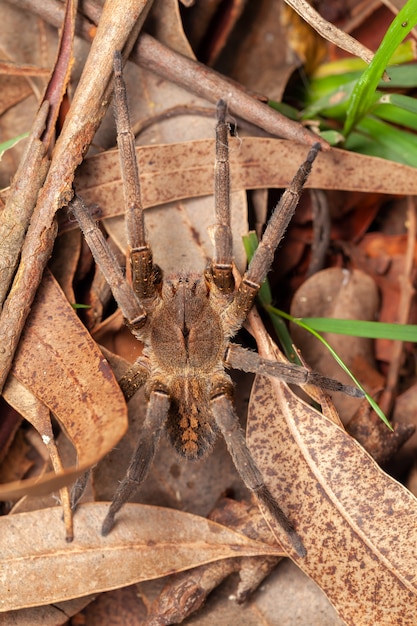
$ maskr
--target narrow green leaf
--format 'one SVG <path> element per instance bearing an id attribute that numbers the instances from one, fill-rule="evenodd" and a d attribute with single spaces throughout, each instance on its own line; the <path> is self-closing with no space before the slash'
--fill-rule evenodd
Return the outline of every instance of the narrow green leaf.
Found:
<path id="1" fill-rule="evenodd" d="M 1 143 L 0 144 L 0 161 L 5 151 L 11 148 L 23 139 L 29 136 L 29 132 L 27 132 L 8 140 Z"/>
<path id="2" fill-rule="evenodd" d="M 373 100 L 375 90 L 394 52 L 399 45 L 417 23 L 417 0 L 408 0 L 396 16 L 389 27 L 373 59 L 358 81 L 352 93 L 345 122 L 344 133 L 346 137 L 355 125 L 367 112 Z"/>
<path id="3" fill-rule="evenodd" d="M 319 134 L 322 139 L 326 141 L 332 146 L 336 146 L 344 142 L 344 138 L 342 134 L 340 132 L 333 130 L 322 130 Z"/>
<path id="4" fill-rule="evenodd" d="M 300 321 L 317 331 L 375 339 L 382 339 L 397 340 L 417 343 L 417 326 L 411 325 L 396 324 L 358 320 L 352 320 L 332 318 L 317 318 L 312 317 L 308 318 L 300 318 Z"/>
<path id="5" fill-rule="evenodd" d="M 371 115 L 368 115 L 358 123 L 354 136 L 349 136 L 346 141 L 345 148 L 351 150 L 387 159 L 415 167 L 417 167 L 417 136 L 413 134 L 395 127 Z"/>
<path id="6" fill-rule="evenodd" d="M 317 338 L 328 350 L 335 360 L 340 366 L 349 376 L 356 386 L 363 391 L 368 402 L 380 418 L 391 431 L 393 429 L 388 419 L 372 397 L 368 394 L 356 378 L 338 355 L 327 341 L 309 325 L 300 319 L 272 307 L 268 307 L 268 310 L 273 312 L 296 324 Z"/>

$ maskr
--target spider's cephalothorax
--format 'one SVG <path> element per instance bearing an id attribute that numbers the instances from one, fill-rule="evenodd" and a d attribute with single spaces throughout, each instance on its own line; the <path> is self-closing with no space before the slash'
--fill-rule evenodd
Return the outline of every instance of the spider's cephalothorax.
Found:
<path id="1" fill-rule="evenodd" d="M 268 488 L 248 449 L 232 400 L 232 384 L 224 368 L 234 368 L 279 378 L 295 384 L 311 383 L 357 396 L 362 396 L 360 391 L 300 367 L 266 360 L 230 341 L 242 325 L 270 268 L 275 251 L 295 210 L 301 191 L 321 146 L 314 144 L 274 211 L 257 250 L 239 285 L 234 288 L 232 237 L 230 225 L 228 138 L 229 126 L 226 121 L 226 104 L 221 100 L 217 107 L 215 189 L 214 257 L 203 275 L 185 273 L 163 280 L 161 270 L 153 263 L 151 249 L 146 239 L 133 137 L 130 129 L 122 71 L 121 55 L 117 53 L 115 57 L 115 102 L 118 139 L 125 198 L 129 254 L 132 271 L 132 286 L 126 281 L 102 234 L 79 198 L 74 199 L 71 206 L 89 245 L 133 334 L 145 344 L 144 353 L 119 382 L 128 400 L 140 386 L 145 386 L 148 398 L 148 406 L 139 441 L 133 454 L 125 477 L 118 488 L 103 524 L 102 533 L 107 534 L 113 526 L 115 515 L 148 474 L 162 430 L 166 430 L 173 444 L 180 454 L 189 459 L 200 458 L 209 451 L 218 431 L 223 436 L 238 472 L 246 485 L 281 526 L 298 554 L 304 556 L 305 550 L 301 540 Z"/>

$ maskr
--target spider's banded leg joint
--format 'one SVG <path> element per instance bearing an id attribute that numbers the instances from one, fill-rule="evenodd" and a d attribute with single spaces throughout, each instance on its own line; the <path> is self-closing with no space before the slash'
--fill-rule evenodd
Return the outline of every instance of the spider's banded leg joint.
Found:
<path id="1" fill-rule="evenodd" d="M 219 291 L 224 294 L 230 294 L 234 292 L 235 284 L 233 273 L 233 265 L 228 263 L 224 264 L 213 262 L 206 271 L 206 279 L 208 283 L 213 282 Z"/>
<path id="2" fill-rule="evenodd" d="M 143 357 L 139 357 L 139 359 L 133 363 L 125 373 L 118 381 L 118 383 L 122 391 L 126 401 L 129 401 L 138 390 L 144 385 L 148 378 L 150 373 L 149 364 L 147 360 Z"/>
<path id="3" fill-rule="evenodd" d="M 218 375 L 213 377 L 211 384 L 210 397 L 210 401 L 215 401 L 220 398 L 226 397 L 230 399 L 233 397 L 233 385 L 230 379 L 227 375 Z"/>
<path id="4" fill-rule="evenodd" d="M 130 258 L 132 273 L 132 286 L 140 302 L 153 298 L 156 294 L 157 289 L 162 280 L 162 273 L 159 267 L 153 264 L 153 258 L 150 246 L 146 245 L 139 248 L 133 248 L 130 252 Z"/>
<path id="5" fill-rule="evenodd" d="M 142 313 L 142 314 L 132 319 L 130 319 L 124 318 L 124 321 L 127 327 L 129 328 L 133 335 L 135 335 L 144 327 L 148 317 L 146 313 Z"/>
<path id="6" fill-rule="evenodd" d="M 254 303 L 256 297 L 260 288 L 259 284 L 252 282 L 244 277 L 240 284 L 233 303 L 233 306 L 235 310 L 235 315 L 243 322 L 246 318 Z"/>

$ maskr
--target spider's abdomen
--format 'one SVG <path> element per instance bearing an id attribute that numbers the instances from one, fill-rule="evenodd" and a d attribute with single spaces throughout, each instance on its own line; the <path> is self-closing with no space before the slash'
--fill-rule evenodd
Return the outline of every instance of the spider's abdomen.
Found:
<path id="1" fill-rule="evenodd" d="M 170 388 L 171 394 L 171 403 L 166 426 L 166 430 L 172 444 L 180 455 L 190 460 L 201 458 L 210 452 L 216 437 L 217 431 L 214 420 L 209 408 L 209 392 L 210 382 L 199 377 L 180 377 L 171 382 Z"/>
<path id="2" fill-rule="evenodd" d="M 170 374 L 175 371 L 186 374 L 193 370 L 209 373 L 212 368 L 221 360 L 225 347 L 225 342 L 219 314 L 214 310 L 209 300 L 209 290 L 203 278 L 198 275 L 187 274 L 166 281 L 162 293 L 162 302 L 159 309 L 153 316 L 150 336 L 152 352 L 160 368 Z"/>

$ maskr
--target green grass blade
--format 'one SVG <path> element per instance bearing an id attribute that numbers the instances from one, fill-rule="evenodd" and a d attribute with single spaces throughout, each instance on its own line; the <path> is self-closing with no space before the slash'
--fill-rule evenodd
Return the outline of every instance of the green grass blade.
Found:
<path id="1" fill-rule="evenodd" d="M 374 339 L 383 339 L 404 341 L 417 343 L 417 325 L 396 324 L 358 320 L 352 320 L 332 318 L 311 318 L 300 318 L 300 321 L 307 325 L 315 331 L 332 333 Z"/>
<path id="2" fill-rule="evenodd" d="M 346 149 L 355 151 L 373 156 L 376 156 L 414 167 L 417 167 L 417 136 L 413 134 L 395 127 L 371 115 L 368 115 L 357 124 L 355 132 L 347 138 L 345 145 Z"/>
<path id="3" fill-rule="evenodd" d="M 389 27 L 373 59 L 358 81 L 350 99 L 344 130 L 345 137 L 347 136 L 356 124 L 367 112 L 373 101 L 374 93 L 391 57 L 399 45 L 417 23 L 417 0 L 408 0 L 396 16 Z"/>
<path id="4" fill-rule="evenodd" d="M 373 409 L 390 430 L 394 430 L 393 429 L 388 419 L 372 397 L 367 393 L 360 383 L 331 346 L 320 334 L 304 321 L 298 318 L 294 318 L 293 316 L 271 306 L 269 306 L 267 310 L 274 314 L 279 315 L 288 320 L 296 324 L 317 338 L 327 349 L 340 366 L 349 376 L 356 386 L 362 390 L 368 402 Z"/>
<path id="5" fill-rule="evenodd" d="M 405 127 L 407 129 L 417 130 L 417 100 L 412 97 L 400 94 L 383 94 L 379 99 L 377 105 L 372 109 L 372 114 L 377 117 L 388 122 Z"/>
<path id="6" fill-rule="evenodd" d="M 20 141 L 25 138 L 29 136 L 29 132 L 27 132 L 8 140 L 1 143 L 0 144 L 0 160 L 4 153 L 15 145 Z"/>

